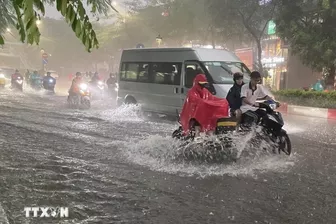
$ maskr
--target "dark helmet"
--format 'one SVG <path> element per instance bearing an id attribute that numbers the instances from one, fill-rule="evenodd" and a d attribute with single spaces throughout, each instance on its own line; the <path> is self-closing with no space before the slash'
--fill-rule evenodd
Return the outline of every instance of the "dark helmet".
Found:
<path id="1" fill-rule="evenodd" d="M 15 73 L 18 73 L 20 71 L 17 69 L 16 68 Z"/>
<path id="2" fill-rule="evenodd" d="M 76 77 L 81 77 L 81 72 L 77 72 L 76 75 Z"/>
<path id="3" fill-rule="evenodd" d="M 253 71 L 250 76 L 251 76 L 252 79 L 257 79 L 261 78 L 261 74 L 257 71 Z"/>
<path id="4" fill-rule="evenodd" d="M 238 72 L 237 72 L 233 74 L 233 80 L 235 81 L 243 78 L 244 77 L 242 73 Z"/>
<path id="5" fill-rule="evenodd" d="M 51 76 L 51 72 L 47 72 L 47 76 Z"/>

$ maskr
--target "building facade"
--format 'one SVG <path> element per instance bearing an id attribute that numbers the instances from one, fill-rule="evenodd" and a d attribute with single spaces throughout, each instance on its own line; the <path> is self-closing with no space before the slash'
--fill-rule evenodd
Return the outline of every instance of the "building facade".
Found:
<path id="1" fill-rule="evenodd" d="M 301 89 L 305 87 L 309 87 L 317 81 L 323 75 L 319 72 L 315 72 L 309 66 L 305 66 L 299 58 L 299 57 L 291 53 L 290 45 L 281 39 L 276 34 L 274 22 L 270 21 L 265 37 L 262 41 L 262 55 L 261 60 L 263 65 L 265 78 L 264 77 L 263 83 L 274 90 L 289 89 Z M 237 55 L 245 64 L 250 65 L 251 57 L 254 62 L 253 65 L 255 65 L 257 61 L 256 49 L 253 50 L 239 49 L 235 51 Z"/>

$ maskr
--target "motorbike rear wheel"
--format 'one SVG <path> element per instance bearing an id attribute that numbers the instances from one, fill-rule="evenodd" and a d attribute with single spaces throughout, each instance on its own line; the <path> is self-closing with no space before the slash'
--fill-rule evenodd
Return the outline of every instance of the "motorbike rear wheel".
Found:
<path id="1" fill-rule="evenodd" d="M 279 137 L 280 141 L 279 146 L 279 155 L 282 152 L 289 156 L 291 154 L 292 148 L 290 139 L 287 133 L 283 130 L 281 130 Z"/>

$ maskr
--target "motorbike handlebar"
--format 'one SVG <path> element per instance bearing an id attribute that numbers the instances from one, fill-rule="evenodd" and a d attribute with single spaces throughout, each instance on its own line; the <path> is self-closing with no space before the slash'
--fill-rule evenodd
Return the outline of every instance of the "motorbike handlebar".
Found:
<path id="1" fill-rule="evenodd" d="M 267 110 L 273 110 L 280 107 L 281 104 L 279 102 L 275 101 L 272 102 L 266 101 L 259 103 L 259 108 L 263 108 Z M 269 105 L 274 104 L 276 105 L 276 108 L 271 108 L 271 106 Z"/>

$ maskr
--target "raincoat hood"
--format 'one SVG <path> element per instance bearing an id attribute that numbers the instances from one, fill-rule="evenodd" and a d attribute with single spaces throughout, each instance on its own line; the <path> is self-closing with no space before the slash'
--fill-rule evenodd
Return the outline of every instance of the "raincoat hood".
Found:
<path id="1" fill-rule="evenodd" d="M 196 85 L 208 83 L 206 76 L 203 74 L 199 74 L 194 78 L 193 85 L 193 86 L 197 86 Z"/>

